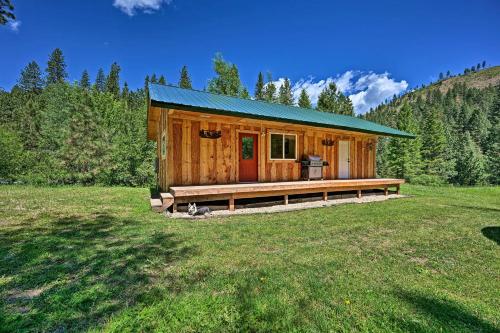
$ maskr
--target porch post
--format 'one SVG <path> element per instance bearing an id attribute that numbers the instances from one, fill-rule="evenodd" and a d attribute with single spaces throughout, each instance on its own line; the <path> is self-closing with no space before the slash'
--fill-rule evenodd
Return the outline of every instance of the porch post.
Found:
<path id="1" fill-rule="evenodd" d="M 285 194 L 284 197 L 284 205 L 288 205 L 288 194 Z"/>
<path id="2" fill-rule="evenodd" d="M 357 190 L 357 198 L 360 199 L 362 197 L 361 190 Z"/>
<path id="3" fill-rule="evenodd" d="M 234 199 L 234 195 L 231 195 L 229 199 L 229 209 L 230 211 L 234 211 L 235 210 Z"/>
<path id="4" fill-rule="evenodd" d="M 323 192 L 323 201 L 328 201 L 328 192 Z"/>

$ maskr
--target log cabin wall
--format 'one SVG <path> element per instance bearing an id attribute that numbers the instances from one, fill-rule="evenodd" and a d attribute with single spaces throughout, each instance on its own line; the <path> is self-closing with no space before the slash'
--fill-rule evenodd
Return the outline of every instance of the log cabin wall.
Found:
<path id="1" fill-rule="evenodd" d="M 161 109 L 159 118 L 157 134 L 159 166 L 159 186 L 166 191 L 169 186 L 190 185 L 225 184 L 238 183 L 238 137 L 240 132 L 245 132 L 258 134 L 258 182 L 271 182 L 300 180 L 300 164 L 295 161 L 270 160 L 270 133 L 297 134 L 297 162 L 306 154 L 319 155 L 330 164 L 324 168 L 324 179 L 337 179 L 338 140 L 350 140 L 350 178 L 375 178 L 375 157 L 377 136 L 346 131 L 267 121 L 167 109 Z M 222 131 L 221 139 L 200 138 L 199 132 L 203 129 Z M 161 156 L 161 135 L 166 132 L 167 155 L 164 160 Z M 325 139 L 335 140 L 334 146 L 326 146 L 321 143 Z"/>

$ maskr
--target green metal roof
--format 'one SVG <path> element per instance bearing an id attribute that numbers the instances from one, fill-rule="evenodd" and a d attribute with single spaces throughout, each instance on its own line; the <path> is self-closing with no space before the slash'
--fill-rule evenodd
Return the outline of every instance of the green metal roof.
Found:
<path id="1" fill-rule="evenodd" d="M 150 84 L 149 94 L 152 105 L 170 108 L 175 108 L 200 112 L 241 117 L 276 121 L 320 127 L 332 128 L 389 136 L 413 138 L 415 135 L 355 117 L 317 111 L 309 109 L 234 97 L 209 93 L 208 92 L 186 89 L 166 85 Z"/>

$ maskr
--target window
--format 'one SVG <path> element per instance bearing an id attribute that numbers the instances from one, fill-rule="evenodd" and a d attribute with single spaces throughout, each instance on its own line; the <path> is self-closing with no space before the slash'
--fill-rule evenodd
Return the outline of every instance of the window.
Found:
<path id="1" fill-rule="evenodd" d="M 297 138 L 296 135 L 271 133 L 270 148 L 270 158 L 273 159 L 296 160 L 296 142 Z"/>
<path id="2" fill-rule="evenodd" d="M 166 134 L 167 133 L 163 132 L 161 138 L 161 158 L 164 159 L 166 158 L 167 147 L 166 140 Z"/>
<path id="3" fill-rule="evenodd" d="M 254 138 L 252 137 L 243 137 L 242 140 L 242 159 L 245 160 L 251 160 L 253 159 L 254 151 Z"/>

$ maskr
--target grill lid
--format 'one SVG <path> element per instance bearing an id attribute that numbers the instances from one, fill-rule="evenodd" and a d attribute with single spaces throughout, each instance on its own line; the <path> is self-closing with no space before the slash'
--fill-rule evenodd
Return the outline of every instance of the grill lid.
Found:
<path id="1" fill-rule="evenodd" d="M 318 155 L 307 155 L 306 159 L 309 161 L 321 161 L 321 157 Z"/>

